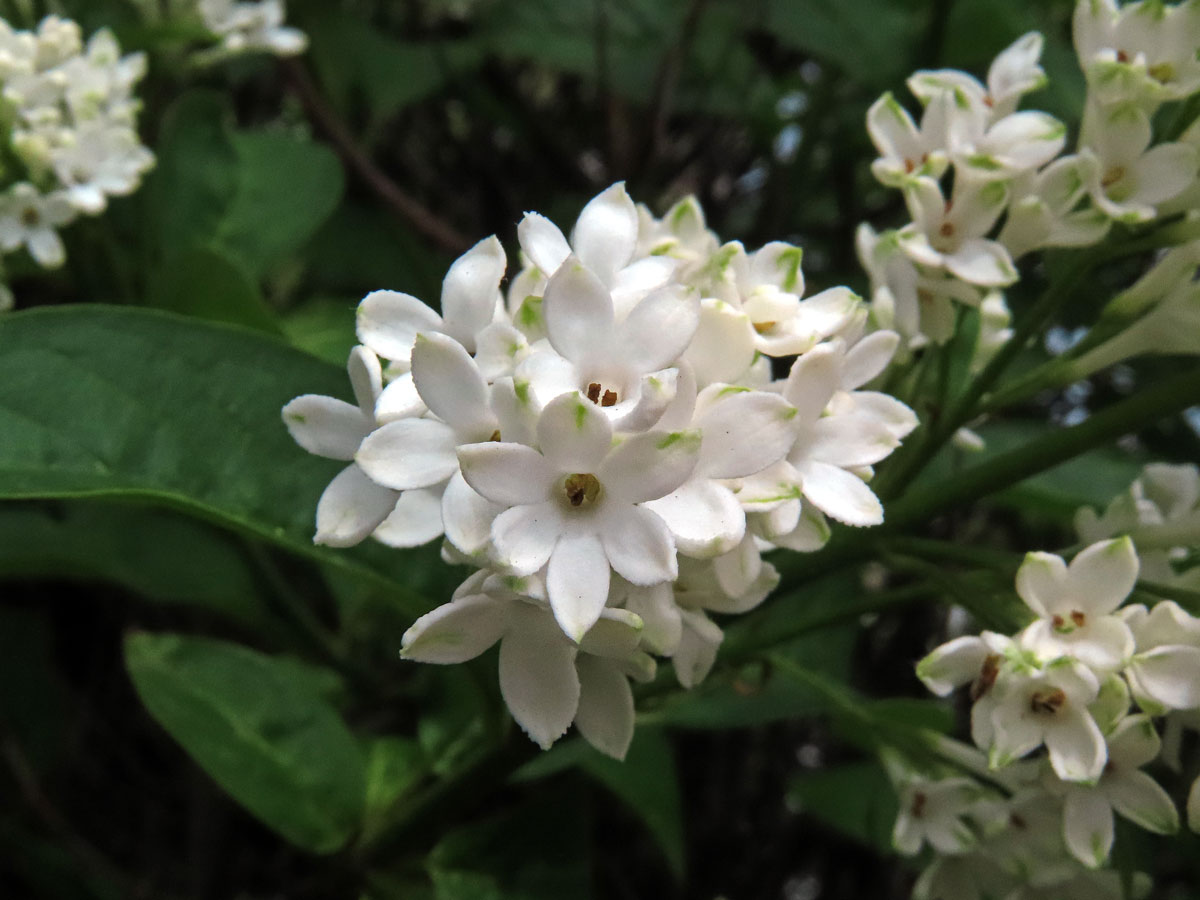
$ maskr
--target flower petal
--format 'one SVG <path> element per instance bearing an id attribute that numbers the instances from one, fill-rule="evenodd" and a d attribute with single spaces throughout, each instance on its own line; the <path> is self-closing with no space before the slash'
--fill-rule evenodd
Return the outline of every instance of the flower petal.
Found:
<path id="1" fill-rule="evenodd" d="M 1169 645 L 1155 648 L 1134 657 L 1126 672 L 1130 685 L 1140 705 L 1144 697 L 1170 709 L 1200 709 L 1200 648 L 1180 645 Z"/>
<path id="2" fill-rule="evenodd" d="M 506 268 L 506 258 L 501 244 L 494 235 L 477 243 L 452 264 L 443 281 L 441 300 L 445 331 L 471 352 L 475 351 L 477 335 L 494 319 L 500 284 Z"/>
<path id="3" fill-rule="evenodd" d="M 1171 796 L 1147 773 L 1137 770 L 1123 772 L 1105 779 L 1102 783 L 1105 792 L 1115 811 L 1141 828 L 1154 833 L 1167 835 L 1177 833 L 1180 824 L 1178 811 Z"/>
<path id="4" fill-rule="evenodd" d="M 633 695 L 627 678 L 613 663 L 582 653 L 577 659 L 576 666 L 581 690 L 578 707 L 574 723 L 585 740 L 602 753 L 619 760 L 624 759 L 634 733 L 635 715 Z"/>
<path id="5" fill-rule="evenodd" d="M 669 582 L 630 590 L 625 602 L 626 609 L 640 617 L 644 623 L 641 638 L 646 648 L 659 655 L 670 656 L 678 645 L 682 628 L 679 609 L 675 602 L 673 588 Z"/>
<path id="6" fill-rule="evenodd" d="M 841 467 L 870 466 L 886 458 L 900 445 L 900 441 L 885 424 L 867 416 L 857 415 L 829 415 L 818 420 L 812 427 L 812 435 L 808 450 L 809 458 Z"/>
<path id="7" fill-rule="evenodd" d="M 292 400 L 282 410 L 283 420 L 295 442 L 309 453 L 326 458 L 349 461 L 353 459 L 362 441 L 372 429 L 359 408 L 343 401 L 320 395 L 303 395 Z"/>
<path id="8" fill-rule="evenodd" d="M 1131 540 L 1126 536 L 1118 539 L 1099 542 L 1088 547 L 1075 556 L 1068 567 L 1065 585 L 1071 608 L 1095 616 L 1111 613 L 1126 599 L 1137 581 L 1139 566 L 1138 557 Z"/>
<path id="9" fill-rule="evenodd" d="M 399 419 L 420 416 L 427 412 L 427 407 L 417 391 L 411 372 L 405 372 L 394 379 L 382 390 L 375 404 L 374 415 L 377 424 L 382 425 Z"/>
<path id="10" fill-rule="evenodd" d="M 363 441 L 355 457 L 356 462 L 370 478 L 379 484 L 397 490 L 427 487 L 446 480 L 458 470 L 458 460 L 455 454 L 457 440 L 453 429 L 444 423 L 424 418 L 408 418 L 389 423 L 374 431 Z"/>
<path id="11" fill-rule="evenodd" d="M 589 401 L 576 391 L 556 398 L 545 407 L 538 421 L 537 430 L 538 439 L 548 467 L 558 473 L 594 473 L 599 469 L 610 448 L 612 440 L 612 428 L 607 418 L 597 405 Z"/>
<path id="12" fill-rule="evenodd" d="M 553 276 L 565 260 L 570 256 L 571 248 L 559 228 L 552 222 L 540 214 L 531 212 L 526 214 L 518 226 L 518 238 L 522 250 L 534 265 L 547 277 Z"/>
<path id="13" fill-rule="evenodd" d="M 652 372 L 673 365 L 690 345 L 700 322 L 700 301 L 697 293 L 678 285 L 671 285 L 654 292 L 637 304 L 618 328 L 618 335 L 614 348 L 638 373 Z"/>
<path id="14" fill-rule="evenodd" d="M 418 547 L 431 541 L 443 534 L 441 492 L 437 490 L 416 489 L 403 492 L 388 517 L 377 527 L 372 536 L 388 546 L 400 548 Z"/>
<path id="15" fill-rule="evenodd" d="M 696 332 L 683 357 L 692 367 L 699 382 L 707 384 L 716 382 L 729 383 L 738 380 L 755 361 L 755 332 L 747 314 L 718 299 L 706 298 L 701 301 L 700 318 Z"/>
<path id="16" fill-rule="evenodd" d="M 614 313 L 610 292 L 597 277 L 575 257 L 569 257 L 549 281 L 545 291 L 542 309 L 547 336 L 555 351 L 568 360 L 580 364 L 592 359 L 610 357 L 613 351 Z"/>
<path id="17" fill-rule="evenodd" d="M 1103 865 L 1110 853 L 1114 837 L 1114 827 L 1112 810 L 1104 794 L 1096 789 L 1079 789 L 1068 792 L 1065 799 L 1063 833 L 1067 846 L 1073 856 L 1089 868 L 1097 868 Z"/>
<path id="18" fill-rule="evenodd" d="M 701 436 L 698 430 L 668 433 L 655 431 L 633 435 L 616 446 L 606 457 L 596 473 L 602 485 L 616 499 L 630 503 L 639 503 L 663 497 L 676 489 L 692 474 L 699 456 Z"/>
<path id="19" fill-rule="evenodd" d="M 384 359 L 408 362 L 416 333 L 442 330 L 442 319 L 436 312 L 418 299 L 407 294 L 391 291 L 376 291 L 367 295 L 357 309 L 356 328 L 359 341 Z"/>
<path id="20" fill-rule="evenodd" d="M 1106 745 L 1103 736 L 1095 722 L 1085 710 L 1071 709 L 1060 714 L 1045 730 L 1045 741 L 1051 764 L 1057 776 L 1065 781 L 1092 782 L 1100 777 L 1107 759 Z"/>
<path id="21" fill-rule="evenodd" d="M 991 655 L 991 651 L 979 637 L 971 635 L 956 638 L 938 647 L 917 664 L 916 674 L 929 690 L 938 696 L 943 697 L 950 695 L 955 689 L 971 682 L 978 678 L 986 659 Z"/>
<path id="22" fill-rule="evenodd" d="M 798 423 L 808 423 L 817 420 L 835 392 L 840 386 L 842 374 L 837 348 L 830 344 L 821 344 L 798 358 L 793 365 L 783 389 L 783 397 L 798 410 Z"/>
<path id="23" fill-rule="evenodd" d="M 566 532 L 560 537 L 550 557 L 546 582 L 548 598 L 556 619 L 565 634 L 577 643 L 597 621 L 606 604 L 611 574 L 610 565 L 599 537 L 592 532 L 579 530 Z"/>
<path id="24" fill-rule="evenodd" d="M 550 558 L 563 526 L 562 519 L 554 502 L 513 507 L 497 515 L 491 525 L 491 537 L 497 561 L 507 570 L 518 575 L 529 575 L 541 569 Z"/>
<path id="25" fill-rule="evenodd" d="M 615 273 L 628 264 L 633 255 L 638 233 L 638 223 L 636 207 L 626 191 L 623 182 L 618 182 L 589 201 L 580 213 L 572 235 L 572 244 L 579 259 L 606 284 L 611 284 Z"/>
<path id="26" fill-rule="evenodd" d="M 442 497 L 442 517 L 446 538 L 456 549 L 470 557 L 485 549 L 491 536 L 491 531 L 494 520 L 504 509 L 487 500 L 471 488 L 459 472 L 452 476 Z"/>
<path id="27" fill-rule="evenodd" d="M 371 350 L 362 346 L 357 346 L 352 349 L 348 360 L 347 369 L 356 401 L 364 416 L 372 417 L 378 399 L 383 388 L 382 368 L 378 358 Z"/>
<path id="28" fill-rule="evenodd" d="M 967 283 L 979 286 L 1005 286 L 1014 283 L 1019 277 L 1008 250 L 999 242 L 979 238 L 964 240 L 957 250 L 944 256 L 944 265 L 951 274 Z"/>
<path id="29" fill-rule="evenodd" d="M 796 410 L 781 395 L 759 391 L 726 392 L 720 387 L 715 388 L 722 396 L 698 417 L 696 424 L 703 436 L 696 471 L 710 478 L 740 478 L 756 473 L 781 460 L 791 448 L 796 436 Z"/>
<path id="30" fill-rule="evenodd" d="M 803 495 L 827 515 L 840 522 L 857 527 L 877 525 L 883 522 L 883 508 L 878 499 L 867 485 L 856 476 L 836 466 L 816 461 L 807 461 L 801 470 Z"/>
<path id="31" fill-rule="evenodd" d="M 675 542 L 667 525 L 658 515 L 648 509 L 634 506 L 623 508 L 607 517 L 602 523 L 600 534 L 605 553 L 613 569 L 632 584 L 645 586 L 674 580 L 678 574 Z"/>
<path id="32" fill-rule="evenodd" d="M 461 444 L 488 440 L 495 431 L 497 423 L 488 405 L 488 388 L 476 364 L 462 344 L 453 338 L 439 333 L 421 333 L 416 337 L 411 360 L 413 381 L 421 398 L 431 411 L 454 429 Z"/>
<path id="33" fill-rule="evenodd" d="M 580 683 L 575 669 L 576 647 L 564 637 L 550 617 L 534 607 L 518 611 L 500 644 L 499 663 L 499 678 L 501 693 L 510 712 L 521 728 L 543 749 L 548 749 L 569 727 L 577 712 L 580 695 Z"/>
<path id="34" fill-rule="evenodd" d="M 538 503 L 549 499 L 557 476 L 540 453 L 525 445 L 507 442 L 489 442 L 463 446 L 458 449 L 458 458 L 464 478 L 473 489 L 487 499 L 504 506 Z"/>
<path id="35" fill-rule="evenodd" d="M 1015 584 L 1017 593 L 1030 609 L 1041 617 L 1047 617 L 1062 609 L 1067 575 L 1067 565 L 1061 557 L 1040 551 L 1028 553 L 1017 573 Z"/>
<path id="36" fill-rule="evenodd" d="M 393 509 L 398 498 L 397 493 L 380 486 L 367 477 L 356 464 L 351 464 L 335 477 L 322 494 L 317 506 L 315 543 L 335 547 L 349 547 L 359 543 L 371 534 Z"/>
<path id="37" fill-rule="evenodd" d="M 842 387 L 846 390 L 852 390 L 862 386 L 883 372 L 891 361 L 899 344 L 900 336 L 896 332 L 881 330 L 873 333 L 863 338 L 846 352 L 842 377 Z"/>
<path id="38" fill-rule="evenodd" d="M 711 670 L 724 635 L 722 631 L 701 612 L 690 610 L 682 610 L 683 629 L 680 642 L 672 659 L 678 682 L 685 688 L 690 689 L 700 683 Z"/>
<path id="39" fill-rule="evenodd" d="M 693 556 L 709 557 L 727 553 L 738 545 L 745 535 L 746 525 L 745 515 L 736 498 L 728 488 L 707 479 L 698 478 L 686 482 L 673 492 L 659 499 L 644 504 L 665 523 L 680 551 Z"/>
<path id="40" fill-rule="evenodd" d="M 400 653 L 402 657 L 420 662 L 439 664 L 454 664 L 464 662 L 479 656 L 499 640 L 505 631 L 510 603 L 484 594 L 465 595 L 447 603 L 420 617 L 403 635 Z"/>

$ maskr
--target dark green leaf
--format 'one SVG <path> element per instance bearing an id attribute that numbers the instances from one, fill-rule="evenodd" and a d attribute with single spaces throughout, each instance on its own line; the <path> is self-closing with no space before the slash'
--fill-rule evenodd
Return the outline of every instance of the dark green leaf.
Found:
<path id="1" fill-rule="evenodd" d="M 337 552 L 314 547 L 311 540 L 317 498 L 344 464 L 311 456 L 293 444 L 280 418 L 280 408 L 296 394 L 313 393 L 348 396 L 348 380 L 342 371 L 265 336 L 152 311 L 97 306 L 32 310 L 0 318 L 0 498 L 97 497 L 141 498 L 180 508 L 340 567 L 372 576 L 400 571 L 407 555 L 373 545 Z M 428 608 L 393 580 L 393 602 L 405 603 L 410 615 Z"/>
<path id="2" fill-rule="evenodd" d="M 68 504 L 11 503 L 0 506 L 0 576 L 110 581 L 152 601 L 199 606 L 250 624 L 262 624 L 266 617 L 259 588 L 239 547 L 229 536 L 208 525 L 168 511 L 136 506 L 81 502 Z"/>
<path id="3" fill-rule="evenodd" d="M 159 308 L 220 322 L 241 325 L 279 334 L 280 328 L 277 316 L 265 302 L 257 284 L 240 264 L 215 249 L 198 246 L 169 256 L 151 278 L 149 290 Z"/>
<path id="4" fill-rule="evenodd" d="M 417 742 L 411 739 L 395 737 L 383 737 L 371 741 L 367 746 L 365 811 L 369 829 L 372 822 L 381 816 L 428 772 L 429 768 L 424 752 Z"/>
<path id="5" fill-rule="evenodd" d="M 278 660 L 241 646 L 213 640 L 143 633 L 131 635 L 126 642 L 126 662 L 134 685 L 150 713 L 219 784 L 257 818 L 295 844 L 316 853 L 331 853 L 345 845 L 361 825 L 364 800 L 364 764 L 360 747 L 332 707 L 313 690 L 313 678 L 297 679 L 294 661 L 281 666 Z"/>

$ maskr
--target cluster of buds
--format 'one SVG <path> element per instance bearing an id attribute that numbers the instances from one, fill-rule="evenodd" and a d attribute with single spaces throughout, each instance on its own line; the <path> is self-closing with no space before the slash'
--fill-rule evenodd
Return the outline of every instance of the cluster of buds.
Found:
<path id="1" fill-rule="evenodd" d="M 465 662 L 498 642 L 501 692 L 517 723 L 545 748 L 575 723 L 584 737 L 605 753 L 621 758 L 632 736 L 634 713 L 630 681 L 653 677 L 656 656 L 672 658 L 680 683 L 691 687 L 711 669 L 723 632 L 708 614 L 742 613 L 761 603 L 779 580 L 763 553 L 777 546 L 811 552 L 831 535 L 828 519 L 858 527 L 881 523 L 884 510 L 868 485 L 874 465 L 889 455 L 917 422 L 911 410 L 888 395 L 861 389 L 887 367 L 900 338 L 890 331 L 867 332 L 867 313 L 859 297 L 839 286 L 806 298 L 799 248 L 776 242 L 750 253 L 739 242 L 720 243 L 694 199 L 682 200 L 660 220 L 635 205 L 620 183 L 588 202 L 568 239 L 548 218 L 529 212 L 517 227 L 524 265 L 501 293 L 508 261 L 497 238 L 486 238 L 453 263 L 443 283 L 440 315 L 415 297 L 390 291 L 373 292 L 361 302 L 349 368 L 357 404 L 309 394 L 289 403 L 282 415 L 295 440 L 308 451 L 349 462 L 318 502 L 316 541 L 338 547 L 371 538 L 405 548 L 443 537 L 443 557 L 478 568 L 449 602 L 418 620 L 403 638 L 404 657 L 434 663 Z M 772 366 L 794 359 L 780 379 Z"/>
<path id="2" fill-rule="evenodd" d="M 1114 813 L 1155 834 L 1170 834 L 1180 827 L 1175 801 L 1144 768 L 1164 754 L 1158 721 L 1194 724 L 1200 704 L 1200 621 L 1171 600 L 1153 604 L 1127 603 L 1141 572 L 1163 577 L 1156 557 L 1143 565 L 1127 535 L 1092 543 L 1067 564 L 1059 555 L 1030 553 L 1016 575 L 1016 590 L 1033 618 L 1015 637 L 990 632 L 953 639 L 921 661 L 916 672 L 930 690 L 942 696 L 969 684 L 972 739 L 986 755 L 986 766 L 979 767 L 993 789 L 984 790 L 971 779 L 938 779 L 903 793 L 902 822 L 897 825 L 898 846 L 911 853 L 920 850 L 922 832 L 941 856 L 919 886 L 917 897 L 950 897 L 948 885 L 973 873 L 991 887 L 1011 882 L 1025 891 L 1004 896 L 1121 896 L 1116 872 L 1103 871 L 1114 841 Z M 1151 474 L 1100 518 L 1090 511 L 1079 514 L 1081 524 L 1094 533 L 1141 515 L 1160 522 L 1160 508 L 1145 496 L 1148 484 L 1173 489 L 1191 480 L 1190 514 L 1195 515 L 1197 476 L 1193 467 L 1152 467 Z M 1045 755 L 1037 759 L 1024 759 L 1044 746 Z"/>
<path id="3" fill-rule="evenodd" d="M 1090 87 L 1076 153 L 1063 155 L 1068 133 L 1063 123 L 1042 112 L 1016 110 L 1021 97 L 1047 83 L 1039 62 L 1043 40 L 1036 32 L 1023 36 L 993 60 L 985 83 L 957 70 L 919 71 L 908 80 L 909 88 L 924 107 L 919 125 L 889 93 L 868 112 L 868 130 L 881 155 L 872 168 L 879 182 L 902 191 L 913 222 L 899 229 L 878 234 L 866 223 L 859 228 L 859 256 L 871 279 L 875 317 L 903 335 L 912 347 L 947 341 L 954 331 L 955 303 L 978 307 L 988 301 L 993 308 L 982 317 L 983 333 L 1007 325 L 1001 291 L 1018 280 L 1016 259 L 1044 247 L 1082 247 L 1100 242 L 1113 221 L 1142 224 L 1186 202 L 1200 166 L 1200 129 L 1178 141 L 1152 145 L 1151 117 L 1165 101 L 1184 99 L 1200 88 L 1200 71 L 1194 53 L 1200 38 L 1200 6 L 1192 2 L 1171 6 L 1148 0 L 1117 9 L 1112 0 L 1079 0 L 1075 15 L 1075 44 Z"/>
<path id="4" fill-rule="evenodd" d="M 142 143 L 135 127 L 140 105 L 132 91 L 147 69 L 143 54 L 122 55 L 115 39 L 107 29 L 95 33 L 85 45 L 78 24 L 52 15 L 43 20 L 34 32 L 16 31 L 0 19 L 0 89 L 5 107 L 6 142 L 19 165 L 6 172 L 8 182 L 0 196 L 0 248 L 9 253 L 24 246 L 39 264 L 49 269 L 61 265 L 66 255 L 58 231 L 81 215 L 100 215 L 106 208 L 109 197 L 132 194 L 155 159 Z"/>

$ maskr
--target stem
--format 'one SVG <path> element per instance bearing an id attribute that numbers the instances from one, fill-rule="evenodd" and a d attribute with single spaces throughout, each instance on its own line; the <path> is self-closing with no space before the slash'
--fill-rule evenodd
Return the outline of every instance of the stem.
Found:
<path id="1" fill-rule="evenodd" d="M 367 151 L 357 140 L 332 106 L 322 95 L 303 65 L 295 60 L 286 60 L 280 63 L 286 79 L 314 122 L 333 144 L 346 165 L 356 172 L 368 187 L 401 218 L 410 224 L 419 232 L 447 251 L 458 254 L 469 248 L 472 242 L 398 185 L 377 166 Z"/>
<path id="2" fill-rule="evenodd" d="M 1200 591 L 1183 588 L 1147 581 L 1137 581 L 1136 590 L 1163 599 L 1175 601 L 1193 615 L 1200 613 Z"/>

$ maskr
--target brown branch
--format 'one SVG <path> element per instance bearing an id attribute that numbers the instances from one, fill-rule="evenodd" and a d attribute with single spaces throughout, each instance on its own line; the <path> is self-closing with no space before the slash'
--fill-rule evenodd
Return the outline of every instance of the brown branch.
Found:
<path id="1" fill-rule="evenodd" d="M 676 41 L 664 57 L 656 75 L 650 114 L 648 118 L 647 158 L 654 161 L 664 153 L 668 137 L 668 126 L 681 73 L 697 31 L 706 0 L 691 0 Z"/>
<path id="2" fill-rule="evenodd" d="M 281 64 L 287 82 L 304 107 L 313 122 L 330 140 L 347 166 L 358 174 L 364 183 L 394 212 L 426 237 L 447 251 L 458 254 L 472 246 L 469 239 L 402 188 L 378 167 L 367 151 L 350 131 L 337 112 L 321 93 L 302 63 L 296 60 L 284 60 Z"/>

